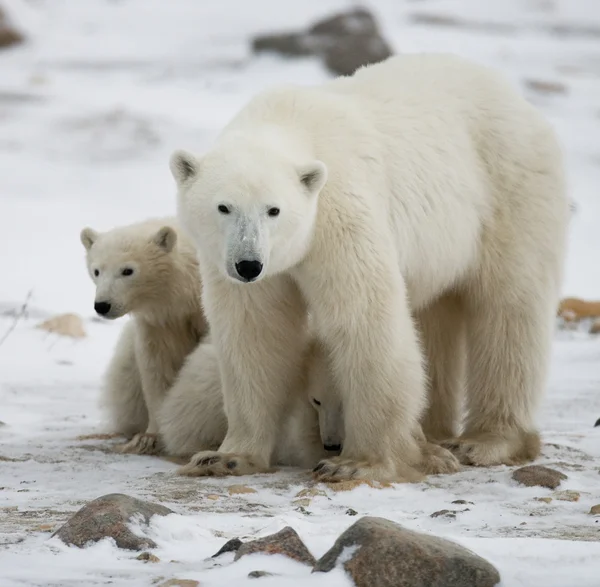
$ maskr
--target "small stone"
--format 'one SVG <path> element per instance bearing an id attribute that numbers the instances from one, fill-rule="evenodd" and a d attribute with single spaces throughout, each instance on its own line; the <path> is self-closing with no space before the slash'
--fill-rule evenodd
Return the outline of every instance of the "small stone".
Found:
<path id="1" fill-rule="evenodd" d="M 600 515 L 600 504 L 599 504 L 592 506 L 589 513 L 592 515 Z"/>
<path id="2" fill-rule="evenodd" d="M 345 513 L 350 516 L 354 516 L 358 515 L 358 512 L 355 510 L 351 508 L 348 508 Z"/>
<path id="3" fill-rule="evenodd" d="M 246 555 L 255 553 L 276 554 L 282 554 L 299 562 L 306 564 L 313 567 L 316 561 L 308 549 L 294 530 L 289 526 L 276 533 L 263 538 L 244 543 L 239 548 L 236 553 L 234 560 L 236 561 Z"/>
<path id="4" fill-rule="evenodd" d="M 558 500 L 563 501 L 575 502 L 579 501 L 580 497 L 580 493 L 570 490 L 565 490 L 563 491 L 558 491 L 553 493 L 553 497 Z"/>
<path id="5" fill-rule="evenodd" d="M 200 587 L 200 582 L 195 580 L 183 579 L 170 579 L 161 583 L 156 587 Z"/>
<path id="6" fill-rule="evenodd" d="M 137 516 L 142 518 L 143 523 L 148 524 L 153 515 L 164 516 L 173 513 L 170 509 L 164 506 L 147 502 L 122 494 L 109 494 L 96 499 L 80 509 L 53 535 L 69 545 L 73 545 L 81 548 L 92 542 L 96 542 L 107 537 L 113 538 L 119 548 L 134 550 L 144 550 L 157 547 L 151 539 L 137 536 L 129 529 L 128 525 L 133 517 Z"/>
<path id="7" fill-rule="evenodd" d="M 215 558 L 225 553 L 232 552 L 237 552 L 242 545 L 242 541 L 238 538 L 233 538 L 226 542 L 211 558 Z"/>
<path id="8" fill-rule="evenodd" d="M 74 338 L 82 338 L 86 336 L 82 320 L 78 315 L 70 313 L 55 316 L 37 325 L 37 328 L 44 330 L 51 333 Z"/>
<path id="9" fill-rule="evenodd" d="M 598 419 L 595 423 L 594 427 L 599 427 L 600 425 L 600 418 L 598 418 Z"/>
<path id="10" fill-rule="evenodd" d="M 211 500 L 215 500 L 215 501 L 220 499 L 220 496 L 216 494 L 209 494 L 205 496 L 207 500 L 208 499 Z"/>
<path id="11" fill-rule="evenodd" d="M 256 493 L 258 492 L 254 489 L 243 485 L 230 485 L 228 488 L 229 495 L 246 494 Z"/>
<path id="12" fill-rule="evenodd" d="M 327 496 L 326 492 L 322 490 L 315 487 L 306 488 L 297 493 L 295 497 L 301 498 L 306 497 Z"/>
<path id="13" fill-rule="evenodd" d="M 379 35 L 367 34 L 369 35 L 348 35 L 337 39 L 336 43 L 325 49 L 324 54 L 324 61 L 326 66 L 330 72 L 336 75 L 352 75 L 358 68 L 383 61 L 392 55 L 392 50 L 385 40 Z"/>
<path id="14" fill-rule="evenodd" d="M 260 578 L 265 577 L 276 576 L 275 574 L 270 572 L 259 570 L 255 571 L 253 571 L 248 574 L 248 578 Z"/>
<path id="15" fill-rule="evenodd" d="M 316 564 L 313 572 L 328 572 L 341 563 L 357 587 L 398 587 L 433 586 L 454 587 L 492 587 L 500 583 L 500 575 L 494 566 L 468 549 L 448 540 L 407 529 L 386 519 L 374 517 L 363 517 L 344 532 L 337 540 L 334 545 Z M 357 547 L 353 548 L 350 555 L 348 548 Z"/>
<path id="16" fill-rule="evenodd" d="M 530 465 L 518 469 L 513 472 L 512 478 L 519 483 L 528 487 L 538 486 L 552 489 L 556 489 L 562 481 L 567 479 L 566 475 L 560 472 L 550 468 L 538 465 Z"/>
<path id="17" fill-rule="evenodd" d="M 553 498 L 551 497 L 536 497 L 535 500 L 541 502 L 547 503 L 551 503 L 553 500 Z"/>
<path id="18" fill-rule="evenodd" d="M 296 506 L 306 507 L 310 505 L 311 501 L 312 500 L 308 498 L 305 498 L 301 499 L 297 499 L 292 501 L 292 504 Z"/>
<path id="19" fill-rule="evenodd" d="M 22 34 L 12 26 L 4 11 L 0 7 L 0 48 L 7 48 L 21 43 L 25 40 Z"/>
<path id="20" fill-rule="evenodd" d="M 473 502 L 467 501 L 462 499 L 458 499 L 451 502 L 452 504 L 461 505 L 466 505 L 468 504 L 473 505 Z"/>
<path id="21" fill-rule="evenodd" d="M 592 323 L 590 327 L 589 333 L 594 335 L 599 334 L 600 334 L 600 318 L 596 318 Z"/>
<path id="22" fill-rule="evenodd" d="M 135 558 L 138 560 L 146 562 L 151 562 L 155 563 L 160 562 L 159 558 L 153 554 L 149 552 L 144 552 L 139 555 Z"/>
<path id="23" fill-rule="evenodd" d="M 525 85 L 530 89 L 539 93 L 546 94 L 563 94 L 567 92 L 567 87 L 562 83 L 557 81 L 543 80 L 529 79 L 525 81 Z"/>
<path id="24" fill-rule="evenodd" d="M 457 511 L 453 510 L 452 510 L 445 509 L 434 512 L 429 516 L 433 518 L 442 517 L 446 517 L 452 519 L 456 518 Z"/>

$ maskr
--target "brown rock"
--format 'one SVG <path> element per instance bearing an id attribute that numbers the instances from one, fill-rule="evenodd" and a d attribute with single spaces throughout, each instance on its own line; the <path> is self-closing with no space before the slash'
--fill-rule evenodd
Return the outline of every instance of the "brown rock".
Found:
<path id="1" fill-rule="evenodd" d="M 136 560 L 138 560 L 146 562 L 151 562 L 155 563 L 160 562 L 160 561 L 159 557 L 158 557 L 153 554 L 149 552 L 144 552 L 142 553 L 136 557 Z"/>
<path id="2" fill-rule="evenodd" d="M 383 38 L 378 35 L 348 35 L 343 37 L 339 37 L 334 44 L 324 50 L 324 61 L 327 68 L 333 73 L 337 75 L 351 75 L 360 67 L 377 63 L 386 59 L 392 55 L 392 50 Z"/>
<path id="3" fill-rule="evenodd" d="M 70 313 L 55 316 L 37 325 L 37 328 L 45 330 L 51 333 L 74 338 L 82 338 L 86 336 L 82 320 L 78 315 Z"/>
<path id="4" fill-rule="evenodd" d="M 112 537 L 119 548 L 134 550 L 144 550 L 157 547 L 155 543 L 150 539 L 137 536 L 127 526 L 133 516 L 140 516 L 145 524 L 149 523 L 150 518 L 154 515 L 164 516 L 174 512 L 170 509 L 158 504 L 154 504 L 121 494 L 110 494 L 96 499 L 82 508 L 53 535 L 69 545 L 83 547 L 91 542 L 96 542 L 106 537 Z"/>
<path id="5" fill-rule="evenodd" d="M 557 488 L 563 480 L 567 479 L 566 475 L 558 471 L 543 466 L 535 465 L 530 465 L 518 469 L 513 472 L 512 478 L 519 483 L 528 487 L 538 486 L 553 489 Z"/>
<path id="6" fill-rule="evenodd" d="M 361 66 L 382 61 L 391 55 L 392 51 L 381 35 L 373 15 L 365 9 L 359 8 L 336 14 L 316 22 L 306 30 L 279 34 L 261 35 L 254 38 L 252 42 L 252 50 L 258 53 L 264 51 L 275 52 L 288 57 L 313 56 L 321 57 L 329 70 L 336 75 L 350 75 Z"/>
<path id="7" fill-rule="evenodd" d="M 7 48 L 22 43 L 24 39 L 23 35 L 15 28 L 12 25 L 2 8 L 0 8 L 0 48 Z"/>
<path id="8" fill-rule="evenodd" d="M 592 323 L 590 327 L 589 333 L 592 334 L 600 334 L 600 318 L 596 318 Z"/>
<path id="9" fill-rule="evenodd" d="M 444 517 L 452 519 L 455 519 L 458 512 L 454 510 L 443 509 L 435 512 L 430 515 L 430 517 L 435 518 L 440 517 Z"/>
<path id="10" fill-rule="evenodd" d="M 600 504 L 599 504 L 592 506 L 589 513 L 592 515 L 600 515 Z"/>
<path id="11" fill-rule="evenodd" d="M 230 552 L 237 552 L 242 545 L 242 541 L 238 538 L 233 538 L 225 543 L 211 558 L 215 558 L 225 553 Z"/>
<path id="12" fill-rule="evenodd" d="M 554 500 L 553 499 L 552 497 L 536 497 L 535 500 L 541 502 L 549 504 L 550 503 Z"/>
<path id="13" fill-rule="evenodd" d="M 580 493 L 575 491 L 569 490 L 564 490 L 562 491 L 558 491 L 553 493 L 553 497 L 557 500 L 562 501 L 577 502 L 580 498 Z"/>
<path id="14" fill-rule="evenodd" d="M 183 579 L 170 579 L 161 583 L 156 587 L 200 587 L 200 582 L 195 580 Z"/>
<path id="15" fill-rule="evenodd" d="M 525 85 L 530 89 L 539 93 L 548 94 L 563 94 L 567 92 L 567 89 L 565 85 L 559 82 L 555 81 L 543 80 L 529 79 L 525 81 Z"/>
<path id="16" fill-rule="evenodd" d="M 237 560 L 243 556 L 255 553 L 278 554 L 282 554 L 302 563 L 313 566 L 316 561 L 308 549 L 294 530 L 289 526 L 276 533 L 263 538 L 244 543 L 239 548 L 236 553 L 234 560 Z"/>
<path id="17" fill-rule="evenodd" d="M 359 546 L 342 565 L 357 587 L 414 587 L 418 586 L 437 587 L 492 587 L 500 582 L 500 574 L 490 563 L 472 552 L 450 541 L 410 530 L 386 519 L 374 517 L 363 517 L 344 532 L 329 551 L 317 562 L 313 572 L 328 572 L 336 566 L 340 557 L 348 547 Z"/>
<path id="18" fill-rule="evenodd" d="M 254 489 L 243 485 L 232 485 L 228 486 L 228 491 L 230 495 L 243 494 L 256 493 L 258 492 Z"/>

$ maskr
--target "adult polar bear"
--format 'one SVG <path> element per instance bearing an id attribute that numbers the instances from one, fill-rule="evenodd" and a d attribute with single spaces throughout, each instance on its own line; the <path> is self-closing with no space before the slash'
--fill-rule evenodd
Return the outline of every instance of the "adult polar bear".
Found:
<path id="1" fill-rule="evenodd" d="M 457 447 L 463 462 L 481 466 L 530 460 L 540 452 L 533 418 L 546 382 L 549 352 L 561 278 L 569 212 L 565 192 L 560 149 L 548 122 L 494 71 L 456 57 L 435 55 L 398 56 L 316 87 L 285 86 L 258 94 L 226 127 L 211 150 L 202 159 L 182 150 L 172 154 L 171 168 L 178 185 L 178 215 L 197 245 L 204 286 L 203 301 L 219 355 L 229 429 L 219 451 L 198 453 L 194 459 L 197 475 L 226 474 L 234 469 L 252 473 L 268 467 L 286 406 L 286 385 L 298 370 L 303 328 L 310 310 L 321 341 L 328 349 L 336 385 L 343 397 L 345 437 L 341 456 L 324 460 L 314 469 L 318 479 L 334 481 L 352 478 L 397 481 L 413 479 L 421 457 L 417 441 L 427 401 L 427 374 L 432 383 L 431 402 L 424 429 L 433 437 L 456 430 L 456 404 L 464 378 L 468 412 Z M 427 349 L 422 352 L 413 320 L 414 312 L 425 330 Z"/>

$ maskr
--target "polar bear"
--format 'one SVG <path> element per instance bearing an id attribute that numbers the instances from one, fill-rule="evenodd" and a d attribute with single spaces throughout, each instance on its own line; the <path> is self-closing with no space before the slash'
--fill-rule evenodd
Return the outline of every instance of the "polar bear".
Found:
<path id="1" fill-rule="evenodd" d="M 179 470 L 179 474 L 195 476 L 197 470 L 194 454 L 200 451 L 218 448 L 223 441 L 227 431 L 227 419 L 225 414 L 219 365 L 215 346 L 208 340 L 199 344 L 186 360 L 162 405 L 158 418 L 161 440 L 167 454 L 183 457 L 191 457 L 190 463 Z M 273 459 L 277 465 L 312 468 L 323 458 L 330 454 L 321 442 L 318 417 L 305 396 L 309 379 L 314 387 L 313 396 L 322 385 L 327 385 L 327 380 L 318 378 L 328 374 L 318 368 L 321 359 L 316 353 L 317 348 L 309 343 L 303 355 L 303 369 L 295 387 L 290 385 L 291 402 L 285 415 L 283 427 L 285 431 L 278 440 Z M 229 467 L 234 475 L 245 475 L 243 467 Z"/>
<path id="2" fill-rule="evenodd" d="M 299 372 L 300 335 L 309 311 L 314 317 L 318 337 L 328 349 L 336 385 L 343 397 L 345 438 L 341 456 L 322 460 L 313 471 L 320 480 L 370 479 L 402 482 L 413 478 L 423 456 L 418 439 L 427 399 L 427 380 L 432 381 L 431 401 L 450 406 L 444 419 L 437 415 L 439 430 L 425 428 L 434 437 L 456 431 L 455 399 L 462 394 L 460 369 L 465 368 L 464 390 L 467 415 L 459 437 L 449 439 L 463 462 L 483 466 L 534 460 L 541 447 L 534 420 L 546 382 L 553 327 L 563 268 L 569 212 L 561 151 L 551 126 L 499 73 L 461 58 L 439 54 L 397 56 L 316 87 L 285 86 L 265 91 L 251 100 L 223 130 L 212 149 L 202 157 L 176 150 L 169 163 L 178 187 L 178 216 L 195 242 L 204 279 L 203 302 L 214 336 L 222 373 L 228 432 L 218 451 L 197 455 L 197 474 L 208 475 L 234 462 L 256 471 L 268 466 L 280 434 L 288 383 Z M 428 345 L 442 345 L 432 355 L 441 359 L 426 364 L 432 350 L 421 347 L 414 316 L 427 320 Z"/>
<path id="3" fill-rule="evenodd" d="M 208 325 L 201 304 L 201 284 L 195 249 L 173 218 L 152 219 L 100 233 L 90 228 L 82 229 L 80 237 L 85 248 L 88 271 L 96 286 L 94 309 L 105 319 L 116 319 L 129 313 L 132 318 L 124 327 L 105 376 L 103 403 L 108 412 L 114 431 L 133 438 L 121 448 L 124 452 L 153 453 L 159 450 L 157 417 L 164 398 L 187 356 L 208 333 Z"/>

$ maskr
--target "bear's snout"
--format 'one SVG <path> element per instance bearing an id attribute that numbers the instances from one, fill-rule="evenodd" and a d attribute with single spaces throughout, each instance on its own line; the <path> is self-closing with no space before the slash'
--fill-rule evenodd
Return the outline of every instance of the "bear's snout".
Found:
<path id="1" fill-rule="evenodd" d="M 95 311 L 100 315 L 104 316 L 109 313 L 109 312 L 111 308 L 111 304 L 107 302 L 103 301 L 101 302 L 95 302 L 94 307 Z"/>
<path id="2" fill-rule="evenodd" d="M 258 277 L 262 271 L 263 265 L 260 261 L 254 260 L 243 260 L 235 264 L 236 272 L 237 270 L 238 275 L 248 282 L 252 281 Z"/>

